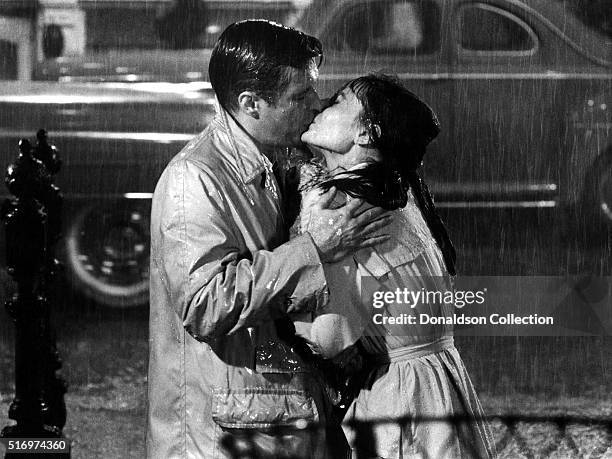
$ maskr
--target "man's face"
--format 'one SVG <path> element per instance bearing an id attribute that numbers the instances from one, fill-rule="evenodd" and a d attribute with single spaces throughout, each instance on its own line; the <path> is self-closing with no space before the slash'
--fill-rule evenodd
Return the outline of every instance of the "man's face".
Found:
<path id="1" fill-rule="evenodd" d="M 300 138 L 302 133 L 307 130 L 309 125 L 320 109 L 320 100 L 314 88 L 318 75 L 317 66 L 313 64 L 304 70 L 299 70 L 292 68 L 288 68 L 290 75 L 290 81 L 287 87 L 273 105 L 261 100 L 260 111 L 260 133 L 259 141 L 265 145 L 280 147 L 297 146 L 301 144 Z"/>

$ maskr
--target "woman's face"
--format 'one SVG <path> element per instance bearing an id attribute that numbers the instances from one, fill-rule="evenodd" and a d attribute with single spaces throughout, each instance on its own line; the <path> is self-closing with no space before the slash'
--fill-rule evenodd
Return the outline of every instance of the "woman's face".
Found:
<path id="1" fill-rule="evenodd" d="M 335 95 L 330 101 L 330 105 L 326 108 L 314 118 L 307 131 L 302 134 L 301 139 L 304 143 L 336 153 L 345 153 L 349 151 L 354 144 L 355 139 L 362 128 L 359 118 L 363 108 L 359 100 L 349 88 L 346 88 Z"/>

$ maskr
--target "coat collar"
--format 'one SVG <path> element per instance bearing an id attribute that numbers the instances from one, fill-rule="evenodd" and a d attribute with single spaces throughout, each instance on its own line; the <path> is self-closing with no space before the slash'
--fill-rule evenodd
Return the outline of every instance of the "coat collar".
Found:
<path id="1" fill-rule="evenodd" d="M 247 132 L 243 129 L 229 113 L 221 106 L 216 100 L 217 115 L 213 121 L 220 129 L 225 136 L 236 162 L 236 164 L 244 182 L 248 184 L 265 173 L 272 174 L 272 164 L 268 158 L 261 152 Z"/>

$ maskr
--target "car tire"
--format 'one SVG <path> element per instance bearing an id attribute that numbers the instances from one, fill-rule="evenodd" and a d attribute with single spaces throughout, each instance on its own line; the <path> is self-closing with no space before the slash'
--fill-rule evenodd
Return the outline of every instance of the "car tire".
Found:
<path id="1" fill-rule="evenodd" d="M 149 218 L 150 204 L 136 201 L 120 201 L 112 204 L 100 205 L 91 204 L 80 210 L 70 224 L 65 241 L 65 250 L 68 279 L 76 290 L 100 305 L 117 308 L 143 306 L 148 302 L 149 279 L 149 249 L 150 241 Z"/>

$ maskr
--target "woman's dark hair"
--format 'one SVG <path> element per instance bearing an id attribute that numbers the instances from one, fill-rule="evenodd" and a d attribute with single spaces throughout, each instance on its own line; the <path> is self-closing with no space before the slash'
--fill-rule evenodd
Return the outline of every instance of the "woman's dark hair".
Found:
<path id="1" fill-rule="evenodd" d="M 443 255 L 447 269 L 450 274 L 455 274 L 456 252 L 444 225 L 436 210 L 432 197 L 418 170 L 422 164 L 427 145 L 440 133 L 440 124 L 435 114 L 429 106 L 391 77 L 377 74 L 360 77 L 346 84 L 339 92 L 348 87 L 357 97 L 363 108 L 360 118 L 361 123 L 368 128 L 372 146 L 381 153 L 381 162 L 373 162 L 366 167 L 337 175 L 332 179 L 321 184 L 326 191 L 333 186 L 351 196 L 361 198 L 373 205 L 391 210 L 404 207 L 407 202 L 408 189 L 412 190 L 424 218 Z"/>
<path id="2" fill-rule="evenodd" d="M 213 49 L 209 65 L 209 78 L 220 103 L 225 109 L 230 111 L 237 108 L 237 97 L 242 91 L 252 90 L 269 103 L 274 104 L 290 82 L 290 74 L 287 67 L 303 70 L 307 69 L 314 58 L 318 58 L 317 66 L 322 62 L 322 45 L 318 39 L 294 29 L 264 19 L 252 19 L 234 23 L 227 27 L 220 37 Z"/>

